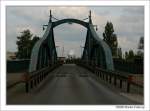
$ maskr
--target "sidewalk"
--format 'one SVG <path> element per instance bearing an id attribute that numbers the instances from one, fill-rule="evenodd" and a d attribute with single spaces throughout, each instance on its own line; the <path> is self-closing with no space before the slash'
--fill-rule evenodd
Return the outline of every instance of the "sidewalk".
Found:
<path id="1" fill-rule="evenodd" d="M 119 94 L 133 101 L 137 102 L 141 104 L 144 104 L 144 99 L 143 95 L 138 94 L 134 93 L 126 93 L 123 92 Z"/>
<path id="2" fill-rule="evenodd" d="M 142 91 L 145 91 L 139 88 L 135 88 L 135 87 L 131 85 L 132 89 L 131 87 L 131 92 L 129 93 L 126 92 L 126 84 L 123 84 L 122 89 L 119 88 L 119 81 L 117 81 L 117 86 L 112 85 L 114 84 L 109 84 L 109 83 L 99 78 L 96 77 L 98 76 L 93 75 L 93 79 L 94 77 L 99 83 L 104 85 L 111 89 L 117 93 L 125 97 L 126 98 L 127 98 L 138 103 L 142 105 L 143 103 L 144 105 L 144 92 Z M 139 83 L 137 84 L 141 84 L 142 86 L 143 80 L 143 76 L 141 75 L 135 75 L 133 81 Z"/>
<path id="3" fill-rule="evenodd" d="M 7 79 L 6 82 L 7 80 L 7 85 L 6 83 L 7 87 L 12 86 L 12 85 L 23 81 L 23 74 L 26 72 L 22 72 L 20 73 L 7 73 L 7 77 L 6 75 Z"/>

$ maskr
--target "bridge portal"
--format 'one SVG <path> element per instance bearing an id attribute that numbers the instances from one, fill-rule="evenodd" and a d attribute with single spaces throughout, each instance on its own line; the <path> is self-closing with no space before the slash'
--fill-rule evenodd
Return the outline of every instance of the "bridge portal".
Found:
<path id="1" fill-rule="evenodd" d="M 81 61 L 83 61 L 87 64 L 93 63 L 98 67 L 109 70 L 114 70 L 112 55 L 110 48 L 97 34 L 94 28 L 91 17 L 91 11 L 88 18 L 90 20 L 87 22 L 81 20 L 70 18 L 66 19 L 58 20 L 54 22 L 52 20 L 53 17 L 50 10 L 50 18 L 48 24 L 43 26 L 47 26 L 46 30 L 43 36 L 34 46 L 32 50 L 31 59 L 29 68 L 29 72 L 31 72 L 47 67 L 52 65 L 56 63 L 57 61 L 57 55 L 55 43 L 54 38 L 54 33 L 53 31 L 55 27 L 64 23 L 74 23 L 79 24 L 87 28 L 87 32 L 85 44 L 82 57 L 81 56 Z"/>

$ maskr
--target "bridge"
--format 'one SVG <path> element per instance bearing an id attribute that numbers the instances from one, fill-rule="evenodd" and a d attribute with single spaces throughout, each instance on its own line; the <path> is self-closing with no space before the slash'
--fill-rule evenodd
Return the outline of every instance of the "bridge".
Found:
<path id="1" fill-rule="evenodd" d="M 71 18 L 53 21 L 52 19 L 54 18 L 50 10 L 50 16 L 48 24 L 43 26 L 47 28 L 43 36 L 34 46 L 32 50 L 31 59 L 30 61 L 29 72 L 24 75 L 25 91 L 26 92 L 18 93 L 15 99 L 10 99 L 11 94 L 7 96 L 7 103 L 10 104 L 63 104 L 98 104 L 96 105 L 105 104 L 139 104 L 139 102 L 130 99 L 124 96 L 122 92 L 127 93 L 131 92 L 131 87 L 143 88 L 144 87 L 136 83 L 132 82 L 132 77 L 129 73 L 121 72 L 115 70 L 111 52 L 110 47 L 102 40 L 100 38 L 97 34 L 92 21 L 91 12 L 89 13 L 88 22 L 81 20 Z M 64 23 L 75 23 L 83 26 L 87 28 L 87 32 L 85 44 L 83 52 L 81 59 L 74 60 L 73 63 L 67 64 L 58 60 L 57 57 L 56 47 L 54 39 L 54 31 L 53 33 L 54 28 Z M 21 88 L 24 86 L 20 86 Z"/>

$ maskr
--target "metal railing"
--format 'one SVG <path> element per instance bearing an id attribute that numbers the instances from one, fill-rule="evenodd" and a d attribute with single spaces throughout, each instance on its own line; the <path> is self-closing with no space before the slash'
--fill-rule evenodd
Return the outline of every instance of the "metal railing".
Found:
<path id="1" fill-rule="evenodd" d="M 123 88 L 123 84 L 126 84 L 125 91 L 129 93 L 131 90 L 131 85 L 135 86 L 136 87 L 144 89 L 143 88 L 143 84 L 139 84 L 133 81 L 133 75 L 130 73 L 115 71 L 107 70 L 99 68 L 91 64 L 92 65 L 88 65 L 84 63 L 85 64 L 77 62 L 76 64 L 81 66 L 91 71 L 99 78 L 107 82 L 108 83 L 113 85 L 117 87 L 119 84 L 119 88 L 121 89 Z"/>
<path id="2" fill-rule="evenodd" d="M 26 73 L 25 78 L 25 86 L 26 92 L 30 92 L 28 91 L 30 90 L 37 86 L 40 82 L 44 80 L 49 73 L 50 72 L 55 69 L 55 68 L 60 66 L 61 64 L 62 63 L 57 63 L 53 65 L 48 67 L 44 68 L 41 69 L 30 73 Z"/>

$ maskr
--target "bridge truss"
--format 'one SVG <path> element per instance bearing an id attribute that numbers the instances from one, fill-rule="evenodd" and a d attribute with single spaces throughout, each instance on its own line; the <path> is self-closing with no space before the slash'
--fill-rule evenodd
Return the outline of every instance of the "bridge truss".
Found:
<path id="1" fill-rule="evenodd" d="M 83 61 L 87 64 L 93 63 L 94 64 L 98 67 L 109 70 L 114 70 L 113 61 L 111 52 L 110 48 L 97 34 L 94 28 L 91 17 L 91 10 L 88 18 L 89 20 L 88 22 L 84 22 L 86 21 L 71 18 L 59 20 L 56 19 L 53 23 L 52 18 L 54 18 L 51 13 L 51 10 L 50 13 L 50 18 L 48 24 L 43 26 L 47 26 L 46 30 L 43 36 L 34 46 L 32 50 L 31 59 L 29 68 L 29 72 L 31 72 L 39 70 L 46 67 L 52 66 L 57 63 L 57 56 L 56 47 L 54 39 L 54 31 L 53 31 L 55 27 L 64 23 L 76 23 L 81 25 L 87 28 L 87 32 L 85 44 L 82 57 L 81 56 L 81 61 Z"/>

